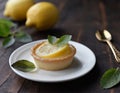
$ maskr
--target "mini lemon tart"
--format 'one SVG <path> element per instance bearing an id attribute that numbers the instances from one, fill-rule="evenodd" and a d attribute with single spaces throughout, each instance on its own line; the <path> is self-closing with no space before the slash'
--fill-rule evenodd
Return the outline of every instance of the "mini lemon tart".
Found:
<path id="1" fill-rule="evenodd" d="M 63 46 L 58 47 L 58 46 L 50 44 L 48 41 L 44 41 L 42 42 L 41 42 L 37 44 L 31 49 L 33 58 L 34 58 L 36 65 L 40 68 L 48 70 L 58 70 L 66 68 L 71 64 L 74 56 L 76 52 L 76 50 L 74 46 L 69 44 L 68 43 Z"/>

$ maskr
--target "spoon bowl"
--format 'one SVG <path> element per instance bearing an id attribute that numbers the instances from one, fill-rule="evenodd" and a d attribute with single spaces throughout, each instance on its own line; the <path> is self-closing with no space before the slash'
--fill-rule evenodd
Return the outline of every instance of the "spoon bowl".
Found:
<path id="1" fill-rule="evenodd" d="M 105 31 L 104 29 L 103 34 L 107 40 L 112 40 L 112 37 L 110 33 L 106 30 Z"/>
<path id="2" fill-rule="evenodd" d="M 110 31 L 104 30 L 102 31 L 98 31 L 95 33 L 96 37 L 99 41 L 106 42 L 107 42 L 107 43 L 112 51 L 113 54 L 116 60 L 116 61 L 120 63 L 120 53 L 110 41 L 111 39 L 112 41 L 112 37 L 110 33 L 108 32 Z"/>
<path id="3" fill-rule="evenodd" d="M 106 30 L 102 31 L 104 32 L 98 31 L 97 31 L 95 35 L 96 35 L 97 39 L 101 41 L 106 42 L 106 40 L 111 40 L 112 38 L 111 34 Z"/>

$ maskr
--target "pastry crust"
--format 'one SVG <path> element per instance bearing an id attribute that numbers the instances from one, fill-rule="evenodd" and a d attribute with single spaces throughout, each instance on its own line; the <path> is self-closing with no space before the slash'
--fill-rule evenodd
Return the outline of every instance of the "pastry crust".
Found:
<path id="1" fill-rule="evenodd" d="M 33 47 L 31 50 L 33 58 L 34 58 L 36 65 L 40 68 L 48 70 L 58 70 L 63 69 L 69 66 L 72 62 L 74 56 L 76 52 L 76 50 L 74 46 L 69 44 L 69 46 L 71 50 L 69 51 L 71 51 L 68 55 L 58 58 L 60 57 L 52 58 L 45 58 L 41 57 L 36 54 L 36 49 L 42 45 L 42 44 L 46 42 L 44 41 L 40 43 L 39 43 L 34 46 Z"/>

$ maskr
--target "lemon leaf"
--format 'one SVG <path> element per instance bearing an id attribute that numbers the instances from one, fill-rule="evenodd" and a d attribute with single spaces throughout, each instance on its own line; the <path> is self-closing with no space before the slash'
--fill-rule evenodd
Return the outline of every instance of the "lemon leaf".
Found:
<path id="1" fill-rule="evenodd" d="M 104 89 L 110 88 L 116 85 L 120 82 L 120 69 L 118 68 L 112 68 L 108 70 L 103 74 L 103 75 L 100 81 L 100 84 L 102 88 L 106 88 Z"/>
<path id="2" fill-rule="evenodd" d="M 10 33 L 10 28 L 14 25 L 11 21 L 4 19 L 0 18 L 0 36 L 3 37 L 8 37 L 6 36 L 10 35 L 11 31 Z"/>
<path id="3" fill-rule="evenodd" d="M 48 35 L 48 42 L 51 44 L 55 44 L 57 40 L 58 39 L 54 36 Z"/>
<path id="4" fill-rule="evenodd" d="M 16 40 L 24 43 L 32 41 L 32 37 L 27 33 L 22 31 L 19 31 L 15 33 L 15 36 Z"/>
<path id="5" fill-rule="evenodd" d="M 63 46 L 69 42 L 67 41 L 70 41 L 72 37 L 71 35 L 64 35 L 62 36 L 57 40 L 56 45 L 59 46 Z"/>
<path id="6" fill-rule="evenodd" d="M 18 60 L 18 61 L 12 64 L 11 66 L 16 69 L 24 72 L 28 72 L 32 71 L 36 68 L 34 64 L 31 62 L 27 60 Z"/>
<path id="7" fill-rule="evenodd" d="M 3 41 L 3 46 L 4 48 L 8 48 L 9 47 L 15 43 L 15 38 L 12 36 L 8 36 L 10 37 L 6 37 Z"/>

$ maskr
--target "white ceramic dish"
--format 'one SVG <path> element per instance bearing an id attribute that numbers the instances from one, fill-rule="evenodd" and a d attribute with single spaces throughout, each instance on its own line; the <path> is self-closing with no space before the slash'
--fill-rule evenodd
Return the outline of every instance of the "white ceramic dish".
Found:
<path id="1" fill-rule="evenodd" d="M 9 64 L 11 68 L 15 73 L 24 78 L 35 81 L 40 82 L 60 82 L 69 80 L 77 78 L 82 76 L 86 74 L 95 66 L 96 60 L 94 53 L 87 47 L 85 45 L 72 41 L 68 42 L 71 44 L 75 46 L 77 51 L 75 55 L 73 64 L 69 67 L 63 70 L 55 71 L 49 71 L 41 69 L 36 70 L 38 71 L 32 72 L 24 72 L 14 69 L 11 65 L 18 60 L 22 60 L 23 59 L 28 60 L 34 62 L 34 61 L 31 55 L 31 49 L 35 44 L 40 42 L 44 40 L 38 40 L 40 41 L 35 41 L 24 45 L 15 50 L 11 55 L 9 59 Z"/>

